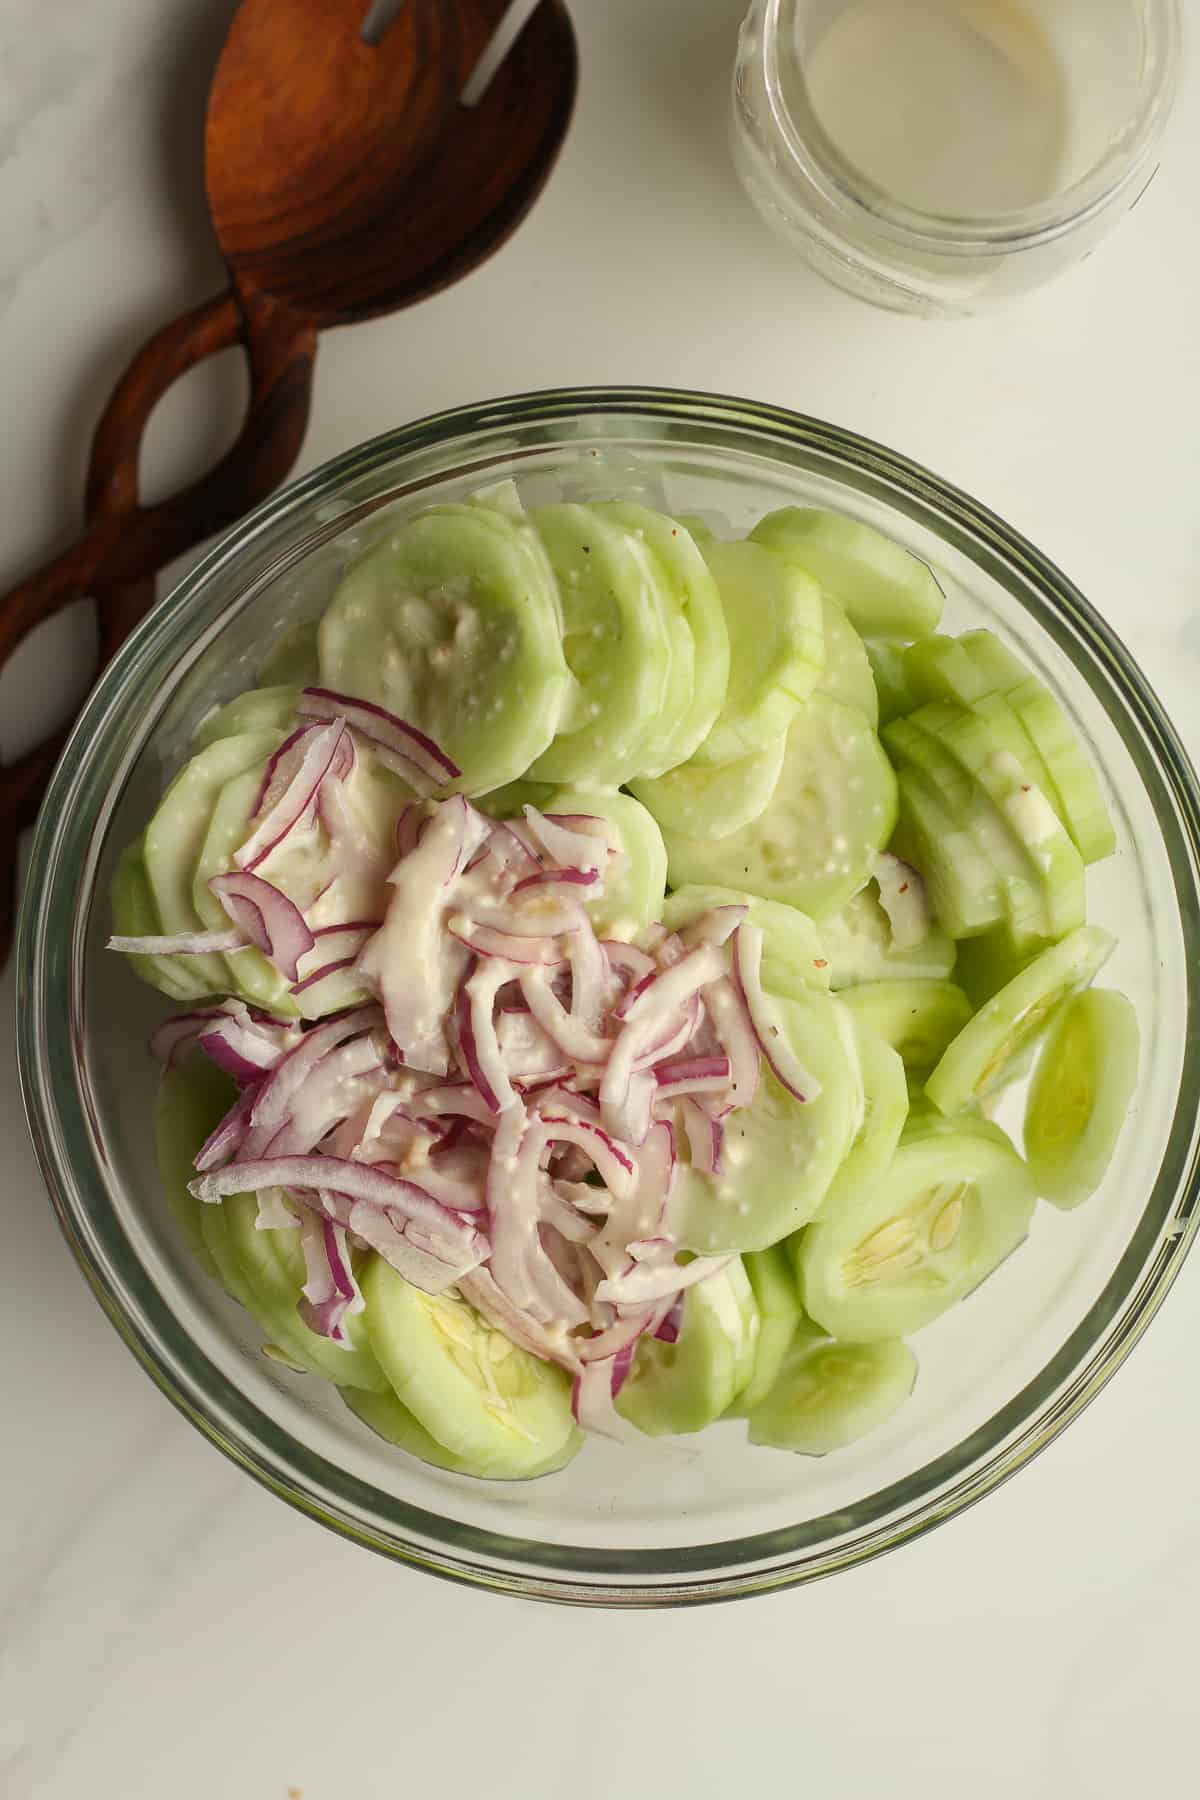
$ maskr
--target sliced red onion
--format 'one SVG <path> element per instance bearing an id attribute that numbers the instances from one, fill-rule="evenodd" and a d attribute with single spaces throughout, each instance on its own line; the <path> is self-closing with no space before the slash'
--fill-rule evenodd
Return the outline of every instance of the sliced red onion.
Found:
<path id="1" fill-rule="evenodd" d="M 681 928 L 680 936 L 683 942 L 689 945 L 704 943 L 724 945 L 746 918 L 750 910 L 749 905 L 740 903 L 719 906 L 708 910 Z"/>
<path id="2" fill-rule="evenodd" d="M 362 1310 L 363 1300 L 352 1272 L 345 1227 L 308 1212 L 302 1224 L 302 1245 L 305 1255 L 307 1278 L 298 1310 L 303 1321 L 317 1334 L 348 1348 L 351 1342 L 345 1321 L 348 1314 Z"/>
<path id="3" fill-rule="evenodd" d="M 336 719 L 326 727 L 294 734 L 286 754 L 281 753 L 250 835 L 235 853 L 234 860 L 239 869 L 254 871 L 300 826 L 311 822 L 320 788 L 336 759 L 346 725 Z"/>
<path id="4" fill-rule="evenodd" d="M 563 1053 L 573 1062 L 604 1064 L 612 1051 L 614 1041 L 595 1032 L 581 1019 L 574 1017 L 557 998 L 543 969 L 525 969 L 521 975 L 521 990 L 533 1016 Z"/>
<path id="5" fill-rule="evenodd" d="M 871 869 L 878 886 L 880 902 L 889 920 L 893 948 L 901 952 L 916 947 L 929 933 L 931 920 L 924 882 L 918 872 L 907 863 L 890 853 L 882 852 L 875 856 Z"/>
<path id="6" fill-rule="evenodd" d="M 201 1146 L 194 1159 L 194 1169 L 203 1174 L 226 1164 L 238 1153 L 244 1141 L 256 1095 L 256 1089 L 247 1088 Z"/>
<path id="7" fill-rule="evenodd" d="M 486 1268 L 477 1268 L 458 1284 L 462 1295 L 488 1322 L 502 1331 L 507 1337 L 539 1358 L 556 1363 L 573 1373 L 581 1366 L 576 1348 L 565 1329 L 542 1326 L 506 1298 Z"/>
<path id="8" fill-rule="evenodd" d="M 451 1066 L 444 1025 L 470 954 L 444 931 L 441 901 L 456 872 L 488 834 L 490 824 L 460 796 L 437 807 L 415 850 L 399 862 L 390 878 L 393 891 L 382 928 L 366 943 L 357 967 L 365 982 L 383 999 L 389 1030 L 407 1066 L 445 1075 Z"/>
<path id="9" fill-rule="evenodd" d="M 637 1054 L 634 1061 L 635 1072 L 654 1068 L 661 1061 L 667 1061 L 679 1057 L 690 1049 L 702 1016 L 702 1003 L 699 996 L 694 994 L 675 1017 L 664 1019 L 660 1033 L 654 1036 Z"/>
<path id="10" fill-rule="evenodd" d="M 420 1111 L 426 1115 L 457 1115 L 489 1125 L 495 1125 L 495 1113 L 484 1101 L 474 1083 L 464 1081 L 444 1084 L 422 1090 L 419 1097 Z"/>
<path id="11" fill-rule="evenodd" d="M 654 1076 L 658 1090 L 657 1099 L 664 1100 L 692 1094 L 725 1092 L 729 1084 L 731 1074 L 729 1057 L 722 1055 L 693 1055 L 657 1062 L 654 1067 Z"/>
<path id="12" fill-rule="evenodd" d="M 721 1156 L 724 1134 L 724 1124 L 690 1096 L 684 1099 L 681 1111 L 682 1121 L 687 1138 L 692 1166 L 701 1172 L 712 1175 L 722 1173 Z"/>
<path id="13" fill-rule="evenodd" d="M 290 1122 L 296 1097 L 317 1066 L 329 1052 L 353 1037 L 371 1030 L 381 1022 L 382 1015 L 377 1007 L 369 1006 L 330 1020 L 306 1032 L 298 1044 L 280 1060 L 257 1093 L 243 1150 L 246 1159 L 257 1159 L 284 1125 Z"/>
<path id="14" fill-rule="evenodd" d="M 608 1278 L 596 1288 L 596 1299 L 622 1307 L 647 1305 L 675 1295 L 727 1267 L 732 1256 L 698 1257 L 686 1265 L 680 1265 L 671 1260 L 663 1262 L 643 1261 L 621 1276 Z"/>
<path id="15" fill-rule="evenodd" d="M 576 1421 L 582 1430 L 625 1443 L 635 1443 L 642 1434 L 616 1411 L 614 1400 L 630 1364 L 626 1362 L 618 1373 L 617 1357 L 587 1362 L 576 1376 L 572 1389 L 572 1408 Z M 627 1352 L 631 1362 L 633 1352 L 631 1346 Z"/>
<path id="16" fill-rule="evenodd" d="M 543 1326 L 558 1324 L 568 1329 L 587 1320 L 587 1308 L 570 1289 L 548 1255 L 540 1235 L 542 1184 L 539 1169 L 540 1134 L 529 1130 L 524 1112 L 518 1103 L 502 1114 L 495 1136 L 487 1186 L 490 1239 L 489 1271 L 497 1286 L 511 1304 Z"/>
<path id="17" fill-rule="evenodd" d="M 539 1212 L 543 1221 L 550 1225 L 572 1244 L 585 1244 L 594 1236 L 598 1228 L 595 1220 L 585 1217 L 579 1210 L 567 1192 L 562 1191 L 565 1184 L 556 1183 L 543 1175 L 539 1195 Z M 588 1189 L 589 1195 L 601 1191 Z"/>
<path id="18" fill-rule="evenodd" d="M 325 927 L 315 930 L 311 958 L 316 959 L 316 965 L 304 971 L 302 977 L 293 984 L 290 990 L 293 995 L 304 993 L 328 976 L 353 966 L 369 938 L 379 927 L 379 921 Z"/>
<path id="19" fill-rule="evenodd" d="M 240 1001 L 230 999 L 217 1006 L 177 1015 L 160 1025 L 149 1040 L 149 1051 L 169 1068 L 175 1066 L 180 1056 L 191 1048 L 200 1047 L 199 1040 L 218 1032 L 246 1065 L 252 1065 L 255 1079 L 274 1066 L 298 1040 L 299 1028 L 289 1025 L 282 1025 L 255 1015 Z"/>
<path id="20" fill-rule="evenodd" d="M 391 752 L 433 787 L 443 787 L 460 776 L 460 770 L 428 736 L 386 709 L 372 702 L 319 687 L 302 689 L 296 710 L 301 717 L 323 719 L 343 719 L 376 749 Z"/>
<path id="21" fill-rule="evenodd" d="M 209 887 L 240 931 L 293 983 L 299 979 L 299 960 L 316 945 L 314 935 L 296 905 L 278 889 L 260 877 L 244 870 L 211 877 Z"/>
<path id="22" fill-rule="evenodd" d="M 705 991 L 705 1003 L 710 1023 L 730 1066 L 730 1095 L 734 1106 L 745 1107 L 752 1103 L 759 1081 L 761 1058 L 758 1040 L 742 993 L 731 977 L 712 985 Z"/>
<path id="23" fill-rule="evenodd" d="M 497 1114 L 513 1104 L 516 1098 L 498 1040 L 494 1014 L 496 993 L 513 976 L 510 965 L 500 961 L 483 959 L 477 962 L 460 990 L 457 1019 L 460 1045 L 468 1073 L 490 1111 Z"/>
<path id="24" fill-rule="evenodd" d="M 297 1214 L 288 1203 L 282 1189 L 263 1188 L 257 1195 L 257 1212 L 255 1224 L 256 1230 L 265 1231 L 295 1228 L 299 1222 Z"/>
<path id="25" fill-rule="evenodd" d="M 332 1049 L 313 1066 L 302 1084 L 292 1093 L 286 1119 L 260 1152 L 262 1156 L 292 1156 L 309 1154 L 350 1115 L 358 1113 L 389 1077 L 376 1039 L 369 1033 Z M 243 1147 L 243 1160 L 249 1154 Z"/>
<path id="26" fill-rule="evenodd" d="M 230 953 L 252 947 L 249 939 L 239 930 L 210 931 L 164 935 L 160 934 L 137 936 L 113 935 L 107 941 L 106 948 L 116 952 L 133 955 L 156 955 Z"/>
<path id="27" fill-rule="evenodd" d="M 417 1183 L 368 1164 L 322 1155 L 310 1155 L 241 1162 L 193 1181 L 188 1189 L 197 1199 L 211 1204 L 234 1192 L 257 1192 L 262 1186 L 326 1190 L 395 1214 L 446 1240 L 448 1249 L 472 1252 L 480 1245 L 479 1233 L 456 1213 L 433 1200 Z"/>
<path id="28" fill-rule="evenodd" d="M 677 1342 L 681 1331 L 685 1299 L 685 1295 L 681 1292 L 673 1302 L 670 1309 L 660 1322 L 654 1334 L 657 1339 L 669 1343 Z"/>
<path id="29" fill-rule="evenodd" d="M 609 1127 L 619 1135 L 627 1135 L 630 1087 L 640 1054 L 670 1029 L 680 1008 L 695 994 L 726 976 L 725 954 L 714 946 L 704 945 L 686 953 L 675 965 L 659 973 L 639 993 L 628 1011 L 607 1063 L 600 1086 L 600 1105 Z"/>
<path id="30" fill-rule="evenodd" d="M 572 893 L 581 888 L 599 887 L 600 877 L 597 868 L 568 868 L 542 869 L 525 876 L 516 883 L 512 891 L 515 895 L 527 890 L 537 889 L 543 891 L 548 887 L 560 887 L 567 893 Z"/>
<path id="31" fill-rule="evenodd" d="M 601 1127 L 583 1118 L 567 1116 L 539 1105 L 535 1116 L 541 1127 L 545 1143 L 571 1143 L 584 1151 L 611 1192 L 620 1197 L 632 1191 L 636 1176 L 636 1165 L 630 1152 Z"/>
<path id="32" fill-rule="evenodd" d="M 478 956 L 500 959 L 519 968 L 529 966 L 559 966 L 566 960 L 564 950 L 553 936 L 518 935 L 474 919 L 462 913 L 450 915 L 447 926 L 451 935 Z"/>
<path id="33" fill-rule="evenodd" d="M 571 971 L 571 1015 L 596 1033 L 602 1031 L 612 977 L 607 959 L 596 936 L 586 909 L 581 904 L 576 910 L 576 930 L 566 939 Z"/>
<path id="34" fill-rule="evenodd" d="M 480 1239 L 472 1246 L 450 1247 L 439 1237 L 436 1254 L 424 1241 L 414 1241 L 404 1223 L 395 1213 L 382 1211 L 361 1201 L 351 1207 L 348 1221 L 350 1230 L 415 1287 L 434 1296 L 447 1291 L 479 1268 L 486 1250 L 486 1240 Z"/>
<path id="35" fill-rule="evenodd" d="M 576 1115 L 598 1125 L 601 1121 L 600 1111 L 596 1102 L 590 1095 L 582 1093 L 561 1083 L 557 1083 L 546 1090 L 538 1099 L 546 1110 L 565 1112 Z"/>
<path id="36" fill-rule="evenodd" d="M 498 1014 L 496 1021 L 496 1037 L 500 1055 L 510 1079 L 527 1085 L 533 1081 L 555 1083 L 571 1073 L 571 1064 L 529 1012 L 504 1011 Z"/>
<path id="37" fill-rule="evenodd" d="M 821 1093 L 821 1084 L 800 1062 L 789 1043 L 773 1001 L 763 988 L 761 974 L 763 935 L 759 927 L 742 924 L 733 937 L 735 978 L 744 998 L 759 1045 L 777 1080 L 799 1102 L 814 1100 Z"/>
<path id="38" fill-rule="evenodd" d="M 584 816 L 559 816 L 544 815 L 529 804 L 523 810 L 525 822 L 532 836 L 559 867 L 600 870 L 607 861 L 610 848 L 607 826 L 603 820 Z"/>
<path id="39" fill-rule="evenodd" d="M 493 823 L 488 842 L 488 850 L 500 868 L 511 876 L 519 877 L 536 873 L 541 866 L 539 857 L 521 835 L 519 830 L 507 821 L 498 821 Z"/>

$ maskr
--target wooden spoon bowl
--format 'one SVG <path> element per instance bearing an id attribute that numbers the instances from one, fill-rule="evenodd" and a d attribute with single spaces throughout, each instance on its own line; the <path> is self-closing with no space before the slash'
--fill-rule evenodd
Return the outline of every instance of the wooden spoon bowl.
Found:
<path id="1" fill-rule="evenodd" d="M 0 667 L 35 626 L 73 600 L 92 594 L 99 605 L 101 661 L 111 654 L 153 601 L 155 576 L 167 563 L 234 522 L 285 478 L 300 451 L 307 423 L 318 331 L 409 306 L 468 274 L 507 239 L 539 193 L 557 157 L 573 110 L 577 81 L 576 40 L 562 0 L 539 0 L 476 105 L 462 103 L 465 88 L 509 8 L 508 0 L 408 0 L 378 43 L 363 39 L 365 0 L 244 0 L 233 20 L 212 82 L 206 126 L 205 170 L 211 220 L 231 277 L 229 287 L 155 335 L 136 356 L 115 389 L 93 439 L 86 498 L 87 529 L 77 543 L 0 600 Z M 139 501 L 139 455 L 149 415 L 171 383 L 205 358 L 240 343 L 247 355 L 251 385 L 246 419 L 230 451 L 185 489 L 151 506 Z M 0 772 L 0 961 L 12 940 L 17 832 L 32 821 L 62 741 L 60 731 Z"/>

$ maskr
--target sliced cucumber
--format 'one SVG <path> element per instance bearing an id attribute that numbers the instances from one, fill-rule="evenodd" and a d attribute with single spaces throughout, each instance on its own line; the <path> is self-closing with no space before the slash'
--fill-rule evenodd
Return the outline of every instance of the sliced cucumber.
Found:
<path id="1" fill-rule="evenodd" d="M 483 793 L 521 775 L 550 742 L 561 717 L 570 679 L 561 643 L 561 618 L 556 581 L 534 531 L 484 507 L 445 505 L 411 518 L 347 569 L 320 624 L 319 645 L 322 685 L 382 705 L 428 735 L 462 771 L 454 786 L 466 793 Z"/>
<path id="2" fill-rule="evenodd" d="M 194 876 L 217 800 L 224 786 L 236 776 L 261 765 L 282 740 L 278 731 L 261 731 L 220 738 L 191 758 L 167 789 L 145 832 L 144 847 L 145 868 L 163 929 L 168 934 L 201 931 L 204 927 L 194 904 Z M 223 993 L 230 979 L 224 957 L 208 954 L 174 958 L 206 993 Z"/>
<path id="3" fill-rule="evenodd" d="M 789 731 L 784 766 L 770 805 L 755 822 L 720 839 L 665 832 L 671 885 L 693 883 L 735 886 L 795 906 L 819 922 L 839 910 L 867 881 L 875 854 L 887 843 L 896 821 L 896 779 L 876 735 L 859 712 L 816 694 L 800 712 Z"/>
<path id="4" fill-rule="evenodd" d="M 257 1230 L 258 1202 L 255 1195 L 228 1196 L 221 1204 L 231 1248 L 257 1304 L 252 1309 L 258 1318 L 275 1320 L 276 1340 L 304 1370 L 334 1383 L 379 1392 L 386 1392 L 387 1382 L 371 1348 L 363 1312 L 345 1316 L 350 1345 L 340 1345 L 311 1331 L 304 1323 L 297 1310 L 306 1276 L 300 1229 Z"/>
<path id="5" fill-rule="evenodd" d="M 822 936 L 808 916 L 783 903 L 768 901 L 740 890 L 713 886 L 685 885 L 666 898 L 661 921 L 672 931 L 681 930 L 687 923 L 711 909 L 739 905 L 748 905 L 748 920 L 764 933 L 762 968 L 764 984 L 770 993 L 801 998 L 808 989 L 826 991 L 829 986 L 829 963 Z"/>
<path id="6" fill-rule="evenodd" d="M 487 1323 L 468 1304 L 451 1292 L 435 1297 L 420 1292 L 377 1257 L 369 1263 L 362 1278 L 370 1343 L 395 1393 L 426 1430 L 479 1476 L 519 1478 L 534 1473 L 565 1447 L 574 1432 L 569 1380 L 562 1369 L 537 1359 Z"/>
<path id="7" fill-rule="evenodd" d="M 654 1337 L 640 1340 L 629 1375 L 615 1399 L 616 1409 L 628 1422 L 647 1435 L 690 1434 L 703 1429 L 723 1414 L 752 1373 L 759 1330 L 758 1313 L 751 1286 L 740 1260 L 735 1258 L 727 1267 L 686 1290 L 678 1339 L 673 1344 Z"/>
<path id="8" fill-rule="evenodd" d="M 880 726 L 912 711 L 921 702 L 909 683 L 905 660 L 906 648 L 904 644 L 882 639 L 865 639 L 864 646 L 876 690 L 878 707 L 878 722 Z"/>
<path id="9" fill-rule="evenodd" d="M 835 600 L 826 595 L 823 600 L 822 614 L 825 643 L 824 670 L 815 692 L 860 712 L 873 728 L 879 724 L 879 699 L 873 672 L 863 643 Z"/>
<path id="10" fill-rule="evenodd" d="M 683 763 L 658 779 L 638 779 L 629 783 L 630 789 L 664 828 L 690 836 L 725 836 L 753 822 L 765 811 L 774 794 L 784 762 L 786 735 L 727 764 L 709 766 L 693 762 Z"/>
<path id="11" fill-rule="evenodd" d="M 988 630 L 965 632 L 959 642 L 981 672 L 1005 698 L 1025 729 L 1049 773 L 1055 806 L 1085 862 L 1090 863 L 1111 855 L 1116 847 L 1115 833 L 1096 775 L 1068 718 L 1052 693 Z"/>
<path id="12" fill-rule="evenodd" d="M 1020 974 L 985 1003 L 948 1047 L 924 1086 L 930 1100 L 947 1116 L 983 1099 L 1012 1079 L 1012 1071 L 1029 1047 L 1045 1032 L 1061 1004 L 1088 985 L 1112 951 L 1114 939 L 1099 927 L 1082 927 L 1034 959 Z"/>
<path id="13" fill-rule="evenodd" d="M 194 1157 L 237 1098 L 237 1089 L 232 1080 L 203 1057 L 194 1057 L 184 1064 L 164 1070 L 159 1086 L 156 1105 L 156 1144 L 158 1168 L 164 1193 L 190 1248 L 208 1274 L 219 1280 L 217 1268 L 205 1241 L 202 1219 L 207 1207 L 191 1195 L 187 1183 L 195 1177 Z"/>
<path id="14" fill-rule="evenodd" d="M 642 751 L 653 740 L 670 693 L 671 649 L 663 624 L 663 573 L 638 537 L 592 509 L 573 503 L 538 508 L 531 516 L 559 582 L 563 620 L 563 648 L 573 680 L 553 742 L 525 765 L 533 779 L 615 786 L 640 772 Z"/>
<path id="15" fill-rule="evenodd" d="M 873 1187 L 886 1178 L 886 1174 L 908 1120 L 910 1102 L 905 1066 L 898 1052 L 867 1021 L 855 1019 L 856 1036 L 864 1098 L 863 1123 L 813 1218 L 836 1212 L 861 1189 Z"/>
<path id="16" fill-rule="evenodd" d="M 927 1324 L 972 1290 L 1024 1239 L 1036 1201 L 1034 1186 L 1023 1162 L 1003 1137 L 971 1129 L 903 1138 L 884 1179 L 852 1192 L 847 1188 L 836 1211 L 830 1210 L 798 1239 L 797 1265 L 802 1299 L 807 1313 L 831 1335 L 854 1342 L 874 1342 L 906 1335 Z"/>
<path id="17" fill-rule="evenodd" d="M 661 916 L 666 886 L 667 858 L 662 835 L 653 817 L 639 801 L 626 794 L 579 787 L 554 790 L 544 810 L 553 815 L 585 815 L 602 819 L 608 828 L 610 844 L 622 861 L 610 863 L 605 875 L 605 892 L 586 906 L 598 935 L 628 938 Z"/>
<path id="18" fill-rule="evenodd" d="M 234 737 L 248 732 L 271 731 L 285 734 L 296 725 L 296 707 L 301 689 L 293 684 L 254 688 L 235 696 L 204 719 L 194 735 L 192 748 L 195 753 L 221 738 Z"/>
<path id="19" fill-rule="evenodd" d="M 113 933 L 124 936 L 162 935 L 163 928 L 145 870 L 142 839 L 136 839 L 122 852 L 113 875 L 110 897 Z M 203 997 L 209 990 L 182 965 L 181 959 L 173 956 L 137 955 L 125 957 L 126 963 L 139 978 L 175 1000 L 187 1003 Z"/>
<path id="20" fill-rule="evenodd" d="M 1088 989 L 1068 1001 L 1056 1019 L 1041 1050 L 1025 1107 L 1024 1138 L 1026 1155 L 1039 1194 L 1061 1209 L 1071 1209 L 1086 1200 L 1102 1183 L 1136 1090 L 1139 1037 L 1136 1011 L 1128 999 L 1118 991 Z"/>
<path id="21" fill-rule="evenodd" d="M 892 848 L 921 871 L 932 909 L 947 934 L 955 940 L 971 937 L 996 925 L 1003 916 L 1003 904 L 994 867 L 978 847 L 972 835 L 947 806 L 934 782 L 915 763 L 901 762 L 897 772 L 899 820 Z M 889 736 L 901 722 L 894 721 L 885 734 Z"/>
<path id="22" fill-rule="evenodd" d="M 972 1006 L 962 989 L 949 980 L 889 979 L 860 985 L 844 991 L 841 997 L 853 1014 L 896 1050 L 908 1072 L 921 1079 L 937 1064 L 947 1047 L 972 1018 Z"/>
<path id="23" fill-rule="evenodd" d="M 891 926 L 887 915 L 871 887 L 854 896 L 840 912 L 822 922 L 821 936 L 830 971 L 830 985 L 835 991 L 890 978 L 947 979 L 953 971 L 956 958 L 956 944 L 938 925 L 933 925 L 918 944 L 900 951 L 893 946 Z"/>
<path id="24" fill-rule="evenodd" d="M 770 744 L 783 735 L 814 686 L 819 672 L 805 651 L 819 611 L 820 595 L 814 584 L 759 546 L 744 540 L 725 542 L 713 539 L 700 546 L 719 589 L 730 642 L 730 666 L 726 694 L 712 730 L 693 754 L 693 760 L 704 765 L 723 765 Z"/>
<path id="25" fill-rule="evenodd" d="M 742 1260 L 759 1313 L 759 1329 L 752 1374 L 727 1411 L 727 1416 L 745 1416 L 764 1398 L 771 1387 L 803 1317 L 791 1259 L 781 1244 L 765 1250 L 747 1253 Z"/>
<path id="26" fill-rule="evenodd" d="M 847 1446 L 882 1426 L 910 1398 L 917 1376 L 917 1360 L 909 1346 L 895 1339 L 861 1343 L 838 1343 L 808 1332 L 796 1338 L 769 1393 L 750 1414 L 748 1433 L 751 1443 L 817 1457 Z"/>
<path id="27" fill-rule="evenodd" d="M 673 760 L 666 767 L 687 761 L 708 736 L 724 702 L 730 671 L 730 641 L 719 589 L 694 537 L 681 522 L 633 502 L 600 503 L 596 510 L 619 521 L 640 536 L 660 563 L 691 642 L 691 656 L 686 660 L 691 676 L 691 698 L 676 723 L 670 749 Z"/>
<path id="28" fill-rule="evenodd" d="M 260 688 L 291 684 L 298 688 L 318 684 L 320 674 L 318 647 L 318 620 L 306 620 L 284 629 L 258 668 L 256 680 Z"/>
<path id="29" fill-rule="evenodd" d="M 837 1000 L 813 991 L 800 997 L 774 999 L 775 1016 L 791 1050 L 820 1085 L 820 1093 L 806 1102 L 797 1101 L 764 1066 L 753 1103 L 727 1118 L 720 1175 L 711 1176 L 683 1163 L 677 1168 L 671 1203 L 673 1233 L 683 1246 L 697 1252 L 764 1249 L 776 1243 L 813 1217 L 862 1124 L 864 1100 L 856 1037 L 850 1016 Z"/>
<path id="30" fill-rule="evenodd" d="M 1045 920 L 1044 935 L 1060 936 L 1082 924 L 1085 918 L 1084 871 L 1080 855 L 1043 793 L 1037 788 L 1017 755 L 1022 745 L 1011 730 L 1007 709 L 992 711 L 945 706 L 921 708 L 909 722 L 935 734 L 995 806 L 1022 852 L 1021 876 L 1032 883 L 1040 897 Z"/>
<path id="31" fill-rule="evenodd" d="M 953 977 L 966 993 L 974 1009 L 978 1010 L 1046 949 L 1052 947 L 1049 939 L 1015 940 L 1007 925 L 1000 925 L 978 936 L 960 942 Z"/>
<path id="32" fill-rule="evenodd" d="M 929 566 L 873 527 L 838 513 L 791 506 L 773 512 L 760 521 L 751 534 L 806 571 L 840 604 L 854 628 L 863 636 L 913 638 L 937 630 L 945 597 Z"/>
<path id="33" fill-rule="evenodd" d="M 459 1474 L 472 1475 L 476 1472 L 468 1461 L 453 1454 L 430 1435 L 392 1391 L 374 1393 L 352 1388 L 342 1388 L 341 1397 L 351 1412 L 379 1436 L 425 1463 Z M 582 1433 L 575 1431 L 544 1464 L 525 1470 L 520 1479 L 530 1479 L 553 1473 L 565 1466 L 578 1452 L 584 1442 Z"/>
<path id="34" fill-rule="evenodd" d="M 695 647 L 683 608 L 681 590 L 672 568 L 646 530 L 644 519 L 663 518 L 645 508 L 614 503 L 594 505 L 590 511 L 629 536 L 652 577 L 643 590 L 644 603 L 656 610 L 667 652 L 666 682 L 657 714 L 646 722 L 638 754 L 638 772 L 656 778 L 689 756 L 693 748 L 691 720 L 695 689 Z"/>

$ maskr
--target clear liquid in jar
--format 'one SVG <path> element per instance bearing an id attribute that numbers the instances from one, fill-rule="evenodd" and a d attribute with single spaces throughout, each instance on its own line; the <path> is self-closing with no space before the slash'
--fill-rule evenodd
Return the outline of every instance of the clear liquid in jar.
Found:
<path id="1" fill-rule="evenodd" d="M 848 162 L 897 202 L 928 212 L 965 219 L 1027 207 L 1053 195 L 1061 186 L 1067 113 L 1064 74 L 1052 44 L 1032 11 L 1012 0 L 854 0 L 803 48 L 802 69 L 808 99 L 824 131 Z"/>

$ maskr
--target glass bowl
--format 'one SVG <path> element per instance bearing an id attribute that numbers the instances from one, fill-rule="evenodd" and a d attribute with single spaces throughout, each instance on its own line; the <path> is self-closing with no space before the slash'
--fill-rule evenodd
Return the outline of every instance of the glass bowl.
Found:
<path id="1" fill-rule="evenodd" d="M 151 614 L 100 679 L 59 765 L 36 834 L 19 938 L 19 1059 L 24 1095 L 39 1156 L 64 1232 L 105 1310 L 158 1385 L 214 1443 L 282 1498 L 355 1541 L 429 1571 L 506 1592 L 577 1602 L 658 1605 L 750 1595 L 825 1575 L 897 1546 L 981 1498 L 1035 1454 L 1092 1398 L 1136 1342 L 1177 1271 L 1196 1227 L 1200 794 L 1186 757 L 1132 658 L 1065 577 L 1014 531 L 952 487 L 876 444 L 777 408 L 699 394 L 595 388 L 523 396 L 430 417 L 348 453 L 284 491 L 223 540 Z M 744 529 L 764 510 L 792 500 L 833 506 L 877 525 L 930 561 L 946 591 L 949 629 L 986 623 L 1013 643 L 1062 700 L 1102 772 L 1120 849 L 1090 873 L 1090 915 L 1120 939 L 1105 977 L 1137 1003 L 1144 1055 L 1134 1108 L 1103 1190 L 1075 1214 L 1039 1207 L 1029 1241 L 975 1296 L 916 1337 L 921 1373 L 913 1400 L 877 1435 L 820 1461 L 754 1448 L 734 1422 L 672 1445 L 591 1443 L 566 1471 L 532 1484 L 483 1484 L 425 1467 L 378 1441 L 324 1388 L 263 1357 L 253 1325 L 193 1263 L 159 1191 L 151 1139 L 156 1072 L 145 1039 L 166 1006 L 105 950 L 108 884 L 118 851 L 138 833 L 204 711 L 244 687 L 282 632 L 319 611 L 340 568 L 380 520 L 513 474 L 530 500 L 623 494 Z"/>

